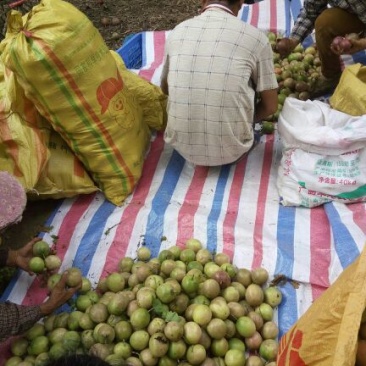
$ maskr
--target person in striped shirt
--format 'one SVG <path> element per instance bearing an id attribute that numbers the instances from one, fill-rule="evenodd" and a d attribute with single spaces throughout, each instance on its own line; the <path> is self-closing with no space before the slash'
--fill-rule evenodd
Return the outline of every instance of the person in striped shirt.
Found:
<path id="1" fill-rule="evenodd" d="M 304 0 L 303 6 L 288 38 L 284 38 L 278 41 L 276 47 L 278 53 L 283 57 L 289 55 L 295 48 L 300 43 L 310 34 L 315 30 L 315 40 L 321 62 L 321 67 L 322 75 L 311 88 L 311 96 L 314 98 L 333 91 L 339 82 L 342 70 L 342 65 L 340 55 L 345 54 L 352 54 L 366 49 L 366 38 L 364 38 L 364 33 L 366 29 L 366 2 L 358 0 Z M 355 40 L 351 40 L 352 46 L 350 50 L 346 51 L 340 48 L 336 48 L 331 46 L 333 39 L 337 36 L 345 36 L 352 33 L 356 33 L 360 35 L 359 39 Z"/>

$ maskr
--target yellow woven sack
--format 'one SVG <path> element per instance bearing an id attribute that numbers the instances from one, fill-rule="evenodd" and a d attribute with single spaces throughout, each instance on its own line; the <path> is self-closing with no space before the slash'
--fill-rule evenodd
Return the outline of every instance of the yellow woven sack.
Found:
<path id="1" fill-rule="evenodd" d="M 277 366 L 354 366 L 356 357 L 358 334 L 362 316 L 366 303 L 366 249 L 364 249 L 356 261 L 346 268 L 338 278 L 310 307 L 307 311 L 283 337 L 280 342 Z"/>
<path id="2" fill-rule="evenodd" d="M 330 99 L 330 105 L 335 109 L 353 116 L 358 116 L 366 114 L 366 67 L 359 63 L 348 66 L 343 70 L 340 81 Z"/>
<path id="3" fill-rule="evenodd" d="M 56 131 L 52 130 L 50 134 L 48 148 L 50 152 L 50 158 L 37 183 L 34 192 L 28 193 L 28 198 L 33 199 L 46 199 L 51 198 L 56 199 L 70 197 L 80 194 L 87 194 L 92 193 L 98 190 L 90 177 L 79 160 L 71 150 L 63 139 Z"/>
<path id="4" fill-rule="evenodd" d="M 21 14 L 13 10 L 8 18 L 8 36 L 0 46 L 0 52 L 5 65 L 15 73 L 28 98 L 35 104 L 38 110 L 51 124 L 67 143 L 75 154 L 79 158 L 107 199 L 119 206 L 132 191 L 141 175 L 145 154 L 150 141 L 150 131 L 142 120 L 142 110 L 136 98 L 126 87 L 114 59 L 100 34 L 87 17 L 70 3 L 59 0 L 43 0 L 28 13 L 28 18 L 23 25 Z"/>
<path id="5" fill-rule="evenodd" d="M 49 155 L 47 148 L 48 138 L 49 132 L 47 127 L 32 103 L 26 98 L 23 91 L 16 81 L 15 75 L 4 67 L 3 63 L 0 62 L 0 169 L 5 170 L 14 175 L 24 187 L 26 191 L 32 190 L 36 184 L 47 162 Z"/>
<path id="6" fill-rule="evenodd" d="M 143 118 L 145 123 L 151 128 L 160 131 L 165 129 L 167 121 L 167 97 L 158 86 L 153 84 L 131 71 L 127 69 L 120 55 L 112 50 L 110 51 L 117 63 L 121 75 L 128 89 L 133 93 L 134 93 L 143 111 Z"/>

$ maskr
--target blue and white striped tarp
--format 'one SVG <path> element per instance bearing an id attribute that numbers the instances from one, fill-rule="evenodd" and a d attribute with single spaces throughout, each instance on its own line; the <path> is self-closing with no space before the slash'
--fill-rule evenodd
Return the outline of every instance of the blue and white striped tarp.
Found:
<path id="1" fill-rule="evenodd" d="M 96 284 L 100 278 L 117 269 L 118 261 L 125 256 L 134 256 L 138 247 L 144 244 L 150 248 L 155 257 L 159 251 L 173 245 L 183 245 L 187 239 L 195 237 L 211 250 L 230 254 L 237 266 L 251 269 L 260 266 L 269 270 L 271 280 L 277 275 L 282 275 L 290 280 L 281 287 L 284 294 L 284 301 L 279 307 L 276 315 L 282 336 L 320 295 L 359 254 L 364 246 L 366 234 L 366 203 L 348 204 L 330 203 L 312 209 L 280 206 L 276 185 L 277 171 L 281 157 L 281 144 L 276 133 L 262 137 L 260 142 L 247 158 L 235 165 L 210 168 L 196 167 L 188 163 L 168 146 L 164 144 L 162 134 L 154 135 L 149 153 L 146 158 L 142 177 L 136 189 L 121 207 L 117 207 L 108 202 L 101 193 L 65 199 L 45 224 L 53 229 L 44 234 L 44 239 L 51 244 L 57 236 L 57 253 L 63 259 L 62 270 L 75 265 Z M 300 0 L 270 0 L 243 7 L 239 17 L 265 30 L 282 31 L 287 34 L 301 6 Z M 142 47 L 145 57 L 145 64 L 134 72 L 159 85 L 164 46 L 168 31 L 144 32 Z M 46 289 L 39 286 L 38 279 L 20 271 L 3 295 L 1 301 L 9 300 L 21 304 L 37 304 L 47 297 Z M 365 54 L 359 54 L 354 57 L 344 57 L 345 65 L 361 61 L 365 63 Z"/>

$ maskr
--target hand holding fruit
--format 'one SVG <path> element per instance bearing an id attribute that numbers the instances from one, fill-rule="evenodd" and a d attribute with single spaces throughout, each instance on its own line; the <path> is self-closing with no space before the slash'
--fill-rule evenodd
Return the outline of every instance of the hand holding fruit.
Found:
<path id="1" fill-rule="evenodd" d="M 277 39 L 276 45 L 275 48 L 276 52 L 283 58 L 289 55 L 296 47 L 299 43 L 300 42 L 296 40 L 291 38 L 284 38 L 280 39 Z"/>
<path id="2" fill-rule="evenodd" d="M 41 312 L 44 316 L 52 313 L 59 307 L 65 303 L 81 288 L 82 282 L 81 277 L 79 283 L 72 287 L 68 287 L 69 279 L 69 274 L 66 270 L 62 275 L 60 279 L 55 285 L 51 291 L 48 300 L 40 306 Z"/>
<path id="3" fill-rule="evenodd" d="M 354 33 L 352 33 L 344 36 L 345 37 L 339 36 L 335 37 L 332 42 L 330 47 L 333 52 L 338 55 L 349 54 L 353 54 L 355 53 L 366 49 L 366 39 L 364 38 L 359 38 L 358 34 Z"/>
<path id="4" fill-rule="evenodd" d="M 30 261 L 33 256 L 33 245 L 37 242 L 41 240 L 41 238 L 34 238 L 23 247 L 19 249 L 15 250 L 10 249 L 8 253 L 7 266 L 12 267 L 18 267 L 29 273 L 33 273 L 29 266 Z"/>

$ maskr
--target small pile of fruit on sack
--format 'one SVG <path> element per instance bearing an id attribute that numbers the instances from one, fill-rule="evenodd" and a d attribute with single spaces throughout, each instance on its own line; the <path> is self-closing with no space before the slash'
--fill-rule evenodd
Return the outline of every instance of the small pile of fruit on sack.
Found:
<path id="1" fill-rule="evenodd" d="M 283 37 L 273 32 L 268 32 L 267 36 L 272 46 L 273 52 L 273 59 L 276 77 L 278 82 L 278 107 L 275 113 L 262 122 L 262 133 L 267 134 L 273 133 L 275 128 L 274 122 L 277 122 L 284 103 L 287 97 L 292 97 L 304 101 L 310 99 L 310 87 L 314 84 L 321 74 L 321 63 L 315 43 L 306 47 L 299 43 L 294 50 L 286 57 L 282 58 L 276 51 L 276 47 L 277 41 Z M 334 38 L 332 45 L 339 53 L 347 52 L 351 47 L 350 39 L 359 39 L 359 35 L 355 33 L 351 33 L 344 37 L 338 36 Z"/>
<path id="2" fill-rule="evenodd" d="M 270 284 L 267 270 L 260 267 L 251 270 L 235 266 L 227 254 L 210 252 L 198 239 L 188 239 L 183 247 L 174 246 L 161 250 L 157 257 L 153 258 L 147 245 L 137 248 L 136 258 L 124 257 L 118 263 L 116 271 L 100 278 L 94 289 L 90 280 L 82 275 L 80 269 L 73 267 L 67 270 L 74 283 L 82 281 L 82 287 L 72 301 L 70 311 L 63 311 L 49 315 L 30 329 L 22 336 L 14 340 L 11 345 L 12 356 L 6 361 L 5 366 L 29 365 L 46 366 L 59 357 L 75 353 L 94 354 L 112 365 L 149 366 L 203 365 L 208 366 L 275 366 L 278 349 L 278 328 L 274 317 L 277 306 L 282 302 L 282 294 L 279 288 Z M 48 273 L 47 268 L 57 269 L 61 262 L 54 253 L 37 249 L 32 270 L 43 276 Z M 47 275 L 47 286 L 51 290 L 60 278 L 60 272 Z M 45 246 L 38 241 L 37 247 Z"/>

